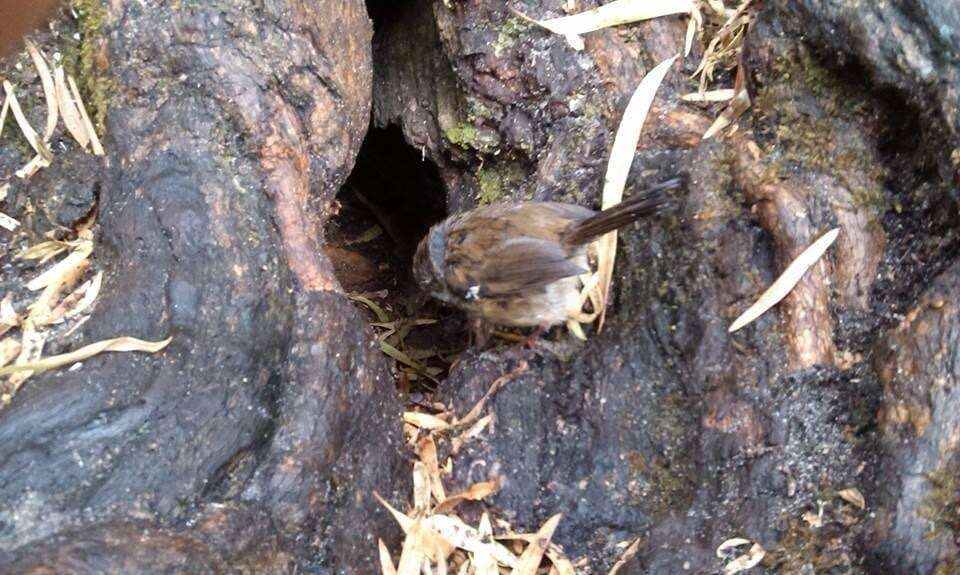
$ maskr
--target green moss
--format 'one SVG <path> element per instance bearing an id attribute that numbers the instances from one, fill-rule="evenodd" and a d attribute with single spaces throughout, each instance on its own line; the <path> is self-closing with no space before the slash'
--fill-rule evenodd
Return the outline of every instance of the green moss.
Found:
<path id="1" fill-rule="evenodd" d="M 877 160 L 875 152 L 845 129 L 848 121 L 853 123 L 866 112 L 853 88 L 842 84 L 835 75 L 806 53 L 786 53 L 777 61 L 771 81 L 759 87 L 755 100 L 756 113 L 769 123 L 768 132 L 774 136 L 765 141 L 765 155 L 769 160 L 763 175 L 764 182 L 773 183 L 797 170 L 813 170 L 839 178 L 852 193 L 854 203 L 860 207 L 871 207 L 881 211 L 886 210 L 887 198 L 880 183 L 885 179 L 883 164 Z"/>
<path id="2" fill-rule="evenodd" d="M 956 537 L 960 533 L 960 481 L 958 481 L 959 465 L 946 464 L 927 477 L 932 489 L 922 504 L 919 515 L 933 523 L 934 529 L 931 533 L 932 537 L 946 532 Z"/>
<path id="3" fill-rule="evenodd" d="M 72 6 L 78 17 L 78 33 L 80 37 L 79 44 L 67 47 L 64 54 L 65 67 L 76 78 L 85 105 L 98 131 L 102 133 L 104 129 L 111 83 L 108 73 L 99 62 L 103 44 L 102 29 L 106 14 L 106 10 L 101 0 L 72 0 Z"/>
<path id="4" fill-rule="evenodd" d="M 444 131 L 445 138 L 452 144 L 464 148 L 474 147 L 476 141 L 477 131 L 475 127 L 468 124 L 462 123 L 451 126 Z"/>
<path id="5" fill-rule="evenodd" d="M 491 169 L 481 168 L 477 173 L 476 177 L 479 189 L 478 200 L 479 205 L 486 205 L 494 203 L 501 199 L 503 191 L 503 183 L 500 175 Z"/>
<path id="6" fill-rule="evenodd" d="M 494 44 L 494 54 L 499 58 L 504 51 L 512 47 L 516 42 L 522 32 L 529 28 L 529 23 L 517 17 L 508 17 L 500 28 L 497 38 Z"/>
<path id="7" fill-rule="evenodd" d="M 498 149 L 500 142 L 499 134 L 493 129 L 482 127 L 477 127 L 468 123 L 457 123 L 444 129 L 444 135 L 448 142 L 455 146 L 465 149 L 475 150 L 480 152 L 491 153 Z"/>

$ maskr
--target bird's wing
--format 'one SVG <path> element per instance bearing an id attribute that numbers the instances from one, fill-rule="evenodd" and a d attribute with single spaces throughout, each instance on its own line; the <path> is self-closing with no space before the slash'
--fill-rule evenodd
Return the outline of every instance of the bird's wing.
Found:
<path id="1" fill-rule="evenodd" d="M 587 271 L 573 260 L 570 253 L 558 242 L 526 237 L 520 237 L 504 242 L 485 256 L 483 265 L 471 268 L 473 273 L 463 274 L 459 281 L 451 282 L 455 291 L 462 291 L 466 299 L 493 298 L 520 294 L 544 286 L 560 279 L 581 274 Z"/>

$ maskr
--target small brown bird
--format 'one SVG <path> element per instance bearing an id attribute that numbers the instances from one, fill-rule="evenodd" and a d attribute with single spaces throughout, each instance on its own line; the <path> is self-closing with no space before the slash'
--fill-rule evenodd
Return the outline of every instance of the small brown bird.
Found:
<path id="1" fill-rule="evenodd" d="M 634 195 L 621 203 L 599 213 L 578 205 L 554 202 L 530 202 L 490 205 L 452 216 L 433 226 L 417 248 L 413 266 L 415 277 L 421 289 L 440 300 L 463 309 L 472 317 L 499 325 L 546 327 L 562 323 L 580 314 L 582 305 L 580 275 L 590 270 L 588 247 L 595 238 L 656 212 L 668 200 L 666 192 L 680 187 L 680 179 L 673 179 Z"/>

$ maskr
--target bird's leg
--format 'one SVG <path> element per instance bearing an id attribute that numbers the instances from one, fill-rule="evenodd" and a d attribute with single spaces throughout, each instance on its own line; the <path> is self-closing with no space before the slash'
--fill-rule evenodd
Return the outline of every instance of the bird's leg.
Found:
<path id="1" fill-rule="evenodd" d="M 524 343 L 525 348 L 533 350 L 535 345 L 542 335 L 548 332 L 551 326 L 548 324 L 540 324 L 533 329 Z"/>
<path id="2" fill-rule="evenodd" d="M 487 346 L 493 333 L 493 324 L 490 323 L 481 318 L 470 318 L 470 334 L 472 342 L 478 349 L 482 349 Z"/>

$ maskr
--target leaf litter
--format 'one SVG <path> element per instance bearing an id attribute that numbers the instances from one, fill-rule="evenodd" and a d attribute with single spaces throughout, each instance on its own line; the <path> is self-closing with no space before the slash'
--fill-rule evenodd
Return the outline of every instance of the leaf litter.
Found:
<path id="1" fill-rule="evenodd" d="M 69 336 L 86 321 L 101 291 L 104 275 L 102 271 L 93 272 L 90 260 L 95 248 L 93 229 L 96 220 L 92 214 L 72 231 L 73 239 L 51 238 L 28 247 L 15 256 L 19 260 L 32 261 L 37 268 L 55 262 L 17 289 L 9 289 L 0 300 L 0 336 L 6 336 L 0 342 L 0 379 L 0 407 L 9 403 L 17 391 L 33 374 L 79 363 L 101 353 L 134 351 L 155 353 L 165 348 L 172 340 L 149 341 L 123 336 L 91 343 L 69 352 L 45 357 L 42 352 L 48 342 L 56 338 Z M 58 65 L 53 70 L 37 43 L 26 39 L 26 50 L 36 70 L 41 86 L 47 113 L 42 135 L 31 125 L 16 95 L 17 87 L 7 79 L 3 81 L 3 104 L 0 110 L 0 134 L 2 134 L 8 113 L 12 113 L 15 123 L 36 155 L 14 174 L 25 180 L 54 161 L 50 143 L 61 118 L 70 134 L 85 151 L 89 146 L 95 155 L 103 155 L 104 151 L 80 96 L 75 80 Z M 15 233 L 21 224 L 14 218 L 0 211 L 0 227 Z M 14 300 L 14 292 L 40 292 L 27 306 L 18 306 Z M 9 181 L 0 181 L 0 201 L 5 200 L 10 186 Z M 54 326 L 70 324 L 59 330 Z"/>
<path id="2" fill-rule="evenodd" d="M 561 514 L 552 515 L 535 533 L 514 533 L 505 522 L 497 522 L 503 532 L 495 534 L 488 513 L 483 513 L 477 526 L 470 525 L 457 513 L 465 502 L 484 502 L 501 487 L 496 479 L 476 482 L 450 496 L 443 482 L 443 476 L 452 473 L 452 458 L 442 468 L 439 463 L 437 442 L 442 440 L 451 445 L 476 439 L 492 420 L 493 413 L 482 415 L 489 400 L 499 389 L 528 371 L 528 365 L 522 361 L 517 367 L 494 380 L 486 394 L 461 418 L 439 405 L 433 405 L 442 411 L 430 413 L 408 411 L 404 415 L 408 437 L 417 458 L 413 465 L 413 502 L 409 512 L 402 512 L 374 492 L 374 497 L 389 511 L 404 532 L 404 541 L 396 565 L 383 541 L 377 542 L 382 574 L 459 573 L 466 575 L 499 575 L 501 568 L 518 575 L 533 575 L 545 573 L 573 574 L 575 570 L 561 548 L 550 541 L 561 519 Z M 518 543 L 514 548 L 500 541 L 512 541 Z M 551 567 L 540 567 L 545 558 Z"/>

